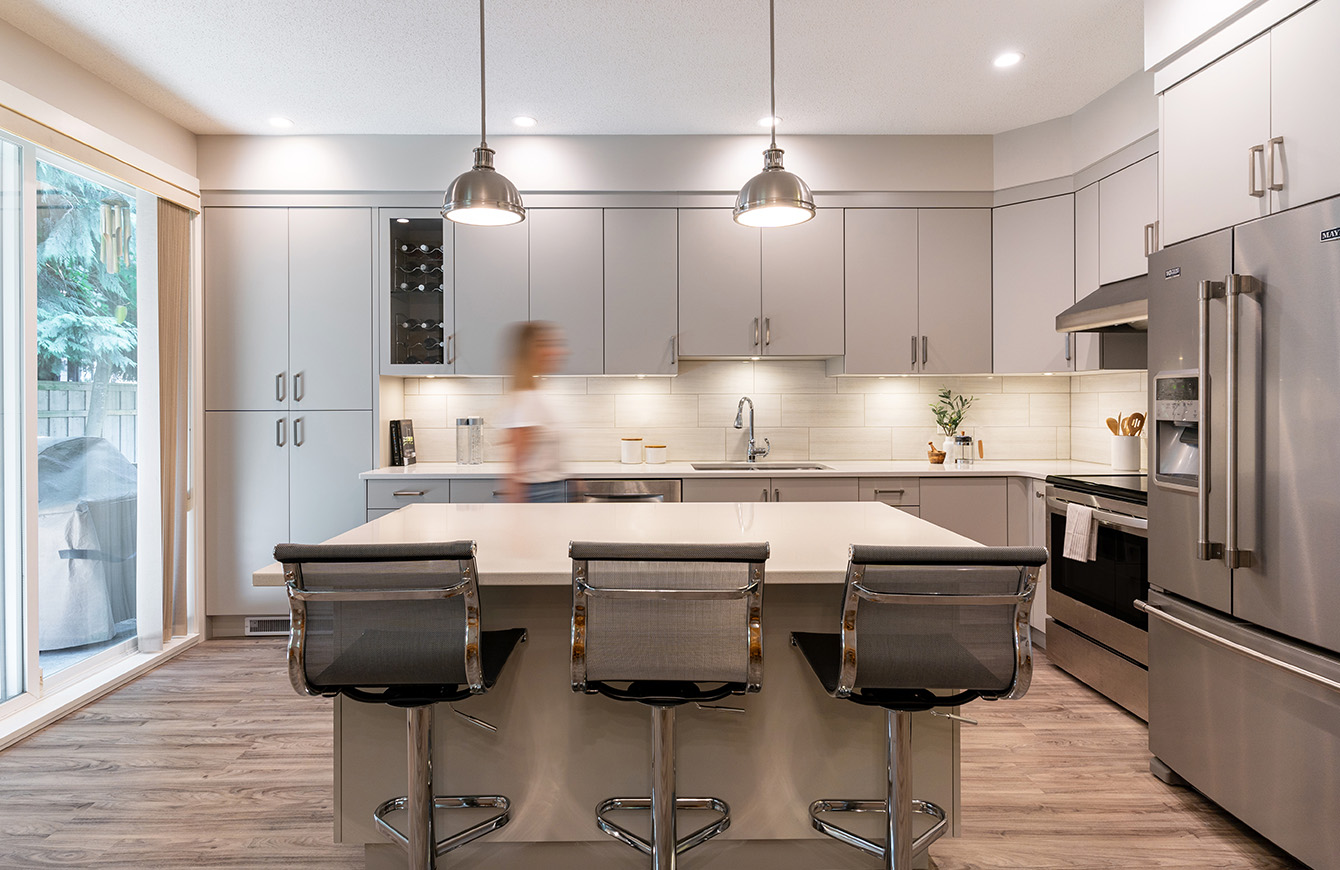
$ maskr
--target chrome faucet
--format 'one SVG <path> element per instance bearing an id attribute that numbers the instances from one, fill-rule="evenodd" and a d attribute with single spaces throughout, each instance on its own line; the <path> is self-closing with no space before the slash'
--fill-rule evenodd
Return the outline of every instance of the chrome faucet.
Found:
<path id="1" fill-rule="evenodd" d="M 748 441 L 746 457 L 747 462 L 755 462 L 757 458 L 766 456 L 770 450 L 770 441 L 764 437 L 764 448 L 755 448 L 754 404 L 747 395 L 741 398 L 737 408 L 737 414 L 734 424 L 734 428 L 739 429 L 743 428 L 743 413 L 746 402 L 749 406 Z"/>

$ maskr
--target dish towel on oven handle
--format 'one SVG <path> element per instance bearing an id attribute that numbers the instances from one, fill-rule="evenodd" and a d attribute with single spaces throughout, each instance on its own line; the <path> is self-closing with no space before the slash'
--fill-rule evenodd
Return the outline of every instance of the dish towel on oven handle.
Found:
<path id="1" fill-rule="evenodd" d="M 1098 522 L 1091 507 L 1071 503 L 1067 505 L 1063 552 L 1065 558 L 1083 562 L 1095 561 L 1098 535 Z"/>

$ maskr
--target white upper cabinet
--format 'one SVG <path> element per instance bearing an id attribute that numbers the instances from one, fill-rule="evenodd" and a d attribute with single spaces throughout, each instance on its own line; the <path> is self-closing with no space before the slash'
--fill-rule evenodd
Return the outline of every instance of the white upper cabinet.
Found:
<path id="1" fill-rule="evenodd" d="M 812 356 L 840 356 L 844 351 L 843 279 L 843 213 L 841 209 L 819 209 L 811 220 L 795 226 L 762 230 L 761 277 L 763 330 L 763 353 L 771 355 Z"/>
<path id="2" fill-rule="evenodd" d="M 1340 34 L 1340 0 L 1320 0 L 1275 27 L 1270 33 L 1270 88 L 1271 136 L 1281 138 L 1274 153 L 1276 181 L 1282 188 L 1273 192 L 1275 210 L 1290 208 L 1340 193 L 1340 114 L 1333 88 L 1340 77 L 1340 50 L 1336 50 Z"/>
<path id="3" fill-rule="evenodd" d="M 1099 183 L 1095 182 L 1077 191 L 1074 196 L 1075 208 L 1075 276 L 1074 301 L 1079 301 L 1097 289 L 1100 283 L 1100 225 Z M 1074 334 L 1073 357 L 1075 371 L 1092 371 L 1100 368 L 1100 339 L 1096 334 Z"/>
<path id="4" fill-rule="evenodd" d="M 1146 274 L 1148 270 L 1147 258 L 1156 249 L 1157 191 L 1157 155 L 1152 155 L 1099 181 L 1099 283 L 1104 284 Z"/>
<path id="5" fill-rule="evenodd" d="M 514 324 L 529 319 L 529 254 L 528 245 L 530 220 L 506 226 L 480 226 L 456 225 L 454 235 L 454 318 L 455 330 L 452 346 L 456 375 L 498 375 L 506 372 L 509 335 Z"/>
<path id="6" fill-rule="evenodd" d="M 1259 217 L 1269 213 L 1265 145 L 1271 136 L 1270 33 L 1247 44 L 1165 92 L 1162 99 L 1161 147 L 1163 198 L 1162 237 L 1167 245 Z"/>
<path id="7" fill-rule="evenodd" d="M 675 209 L 605 209 L 604 214 L 604 354 L 604 369 L 607 374 L 677 374 L 678 290 L 678 266 L 677 217 Z"/>
<path id="8" fill-rule="evenodd" d="M 600 374 L 604 372 L 604 223 L 601 209 L 531 209 L 526 222 L 529 226 L 529 273 L 530 319 L 554 322 L 560 326 L 566 339 L 568 354 L 560 374 L 571 375 Z"/>
<path id="9" fill-rule="evenodd" d="M 679 228 L 679 306 L 680 354 L 691 356 L 748 356 L 762 354 L 761 291 L 761 230 L 735 224 L 729 209 L 681 209 L 678 214 Z"/>
<path id="10" fill-rule="evenodd" d="M 920 209 L 918 213 L 918 318 L 920 329 L 920 372 L 941 374 L 984 373 L 992 370 L 992 218 L 990 209 Z M 895 344 L 906 340 L 899 335 Z"/>
<path id="11" fill-rule="evenodd" d="M 207 410 L 266 410 L 287 408 L 289 385 L 288 227 L 289 211 L 281 208 L 212 208 L 204 212 L 204 321 L 207 325 L 205 340 L 205 406 Z"/>
<path id="12" fill-rule="evenodd" d="M 1073 356 L 1071 336 L 1055 332 L 1055 316 L 1072 305 L 1075 295 L 1075 219 L 1073 195 L 1065 195 L 996 208 L 993 213 L 994 321 L 994 372 L 1002 373 L 1071 371 Z"/>
<path id="13" fill-rule="evenodd" d="M 845 209 L 845 300 L 846 340 L 842 372 L 848 374 L 905 374 L 919 371 L 920 351 L 918 312 L 918 215 L 916 209 Z"/>

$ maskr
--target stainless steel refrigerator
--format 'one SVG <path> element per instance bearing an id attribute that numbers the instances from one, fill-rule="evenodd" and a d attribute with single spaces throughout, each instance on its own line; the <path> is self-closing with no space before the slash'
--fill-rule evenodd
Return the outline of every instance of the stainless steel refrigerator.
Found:
<path id="1" fill-rule="evenodd" d="M 1151 409 L 1149 512 L 1149 737 L 1154 771 L 1171 781 L 1178 776 L 1315 870 L 1340 870 L 1340 197 L 1264 218 L 1162 250 L 1150 260 L 1149 359 Z"/>

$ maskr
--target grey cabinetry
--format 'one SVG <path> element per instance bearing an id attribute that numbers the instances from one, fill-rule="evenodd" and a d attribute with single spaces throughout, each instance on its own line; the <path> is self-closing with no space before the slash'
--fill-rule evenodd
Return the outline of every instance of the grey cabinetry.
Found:
<path id="1" fill-rule="evenodd" d="M 379 292 L 380 334 L 379 362 L 381 375 L 406 376 L 443 375 L 453 373 L 454 327 L 453 292 L 454 274 L 453 257 L 454 224 L 432 208 L 384 208 L 379 210 L 380 238 Z"/>
<path id="2" fill-rule="evenodd" d="M 318 543 L 364 522 L 364 487 L 359 475 L 368 468 L 374 448 L 371 412 L 326 410 L 294 412 L 291 419 L 292 432 L 289 454 L 289 536 L 292 541 Z"/>
<path id="3" fill-rule="evenodd" d="M 1340 54 L 1335 47 L 1340 30 L 1340 0 L 1319 0 L 1271 30 L 1270 77 L 1272 137 L 1278 137 L 1276 181 L 1281 188 L 1273 193 L 1272 211 L 1280 211 L 1340 193 L 1340 112 L 1336 111 L 1332 84 L 1340 79 Z"/>
<path id="4" fill-rule="evenodd" d="M 683 481 L 682 499 L 686 502 L 846 502 L 858 500 L 858 481 L 854 478 L 783 478 L 750 477 L 744 478 L 687 479 Z"/>
<path id="5" fill-rule="evenodd" d="M 920 518 L 988 546 L 1004 546 L 1009 543 L 1007 478 L 976 478 L 956 477 L 941 479 L 921 479 L 919 491 Z"/>
<path id="6" fill-rule="evenodd" d="M 1079 301 L 1095 291 L 1100 284 L 1100 220 L 1099 183 L 1095 182 L 1079 190 L 1074 194 L 1075 215 L 1075 252 L 1074 301 Z M 1074 367 L 1076 371 L 1099 370 L 1101 362 L 1100 338 L 1097 334 L 1076 333 L 1073 338 Z"/>
<path id="7" fill-rule="evenodd" d="M 680 209 L 678 214 L 679 228 L 679 307 L 680 353 L 687 356 L 758 356 L 762 351 L 760 302 L 761 284 L 761 230 L 735 224 L 728 209 Z"/>
<path id="8" fill-rule="evenodd" d="M 908 478 L 859 478 L 859 501 L 877 501 L 919 517 L 919 503 L 920 479 L 916 477 Z"/>
<path id="9" fill-rule="evenodd" d="M 944 374 L 990 372 L 992 363 L 992 307 L 991 218 L 990 209 L 920 209 L 918 213 L 918 248 L 919 324 L 921 343 L 920 372 Z"/>
<path id="10" fill-rule="evenodd" d="M 1103 284 L 1148 274 L 1147 258 L 1157 247 L 1156 229 L 1157 211 L 1157 155 L 1152 155 L 1098 181 L 1099 195 L 1099 283 Z"/>
<path id="11" fill-rule="evenodd" d="M 841 209 L 819 209 L 810 221 L 791 227 L 771 228 L 762 232 L 761 281 L 764 354 L 799 356 L 840 356 L 844 350 L 844 320 L 843 213 Z"/>
<path id="12" fill-rule="evenodd" d="M 605 209 L 604 214 L 604 370 L 606 374 L 676 374 L 678 370 L 678 225 L 676 209 Z"/>
<path id="13" fill-rule="evenodd" d="M 604 272 L 604 223 L 601 209 L 560 209 L 531 209 L 526 222 L 529 226 L 529 319 L 554 322 L 562 328 L 567 344 L 568 354 L 560 375 L 591 375 L 604 373 L 605 301 Z"/>
<path id="14" fill-rule="evenodd" d="M 532 221 L 527 220 L 510 226 L 484 227 L 457 225 L 454 232 L 454 333 L 452 346 L 455 373 L 466 375 L 497 375 L 507 371 L 507 334 L 513 324 L 529 319 L 529 231 Z"/>
<path id="15" fill-rule="evenodd" d="M 993 287 L 994 372 L 1003 373 L 1069 371 L 1072 367 L 1073 353 L 1070 334 L 1060 335 L 1054 329 L 1055 316 L 1073 303 L 1075 292 L 1075 214 L 1072 194 L 996 208 L 993 215 Z"/>
<path id="16" fill-rule="evenodd" d="M 1046 547 L 1048 534 L 1047 523 L 1048 516 L 1045 499 L 1045 482 L 1033 479 L 1017 477 L 1008 479 L 1007 488 L 1008 522 L 1008 542 L 1010 546 L 1037 546 Z M 1043 566 L 1039 573 L 1036 592 L 1030 615 L 1030 624 L 1036 632 L 1046 632 L 1046 607 L 1047 567 Z"/>
<path id="17" fill-rule="evenodd" d="M 920 351 L 918 265 L 918 215 L 916 209 L 845 209 L 845 352 L 840 371 L 847 374 L 904 374 L 919 371 Z"/>

